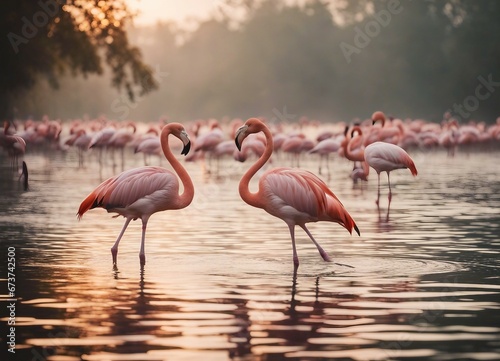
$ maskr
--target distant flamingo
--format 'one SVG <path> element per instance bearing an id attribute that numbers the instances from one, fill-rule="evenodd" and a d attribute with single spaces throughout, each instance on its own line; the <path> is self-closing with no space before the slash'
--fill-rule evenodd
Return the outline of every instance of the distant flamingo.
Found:
<path id="1" fill-rule="evenodd" d="M 121 165 L 122 171 L 125 167 L 125 147 L 135 139 L 136 135 L 137 126 L 134 121 L 130 121 L 125 124 L 125 127 L 117 130 L 115 132 L 109 140 L 108 143 L 108 147 L 112 147 L 110 148 L 113 149 L 113 166 L 115 165 L 114 150 L 119 149 L 121 157 Z M 132 130 L 132 132 L 128 131 L 129 126 Z"/>
<path id="2" fill-rule="evenodd" d="M 212 165 L 211 166 L 212 161 L 213 153 L 217 145 L 223 141 L 224 141 L 224 134 L 218 122 L 216 121 L 212 121 L 209 131 L 197 137 L 194 143 L 194 152 L 202 152 L 208 155 L 208 173 L 212 172 L 211 171 Z"/>
<path id="3" fill-rule="evenodd" d="M 147 223 L 151 215 L 157 212 L 173 209 L 181 209 L 187 207 L 192 201 L 194 194 L 194 186 L 186 170 L 175 157 L 169 148 L 168 137 L 171 134 L 180 139 L 184 146 L 181 154 L 186 155 L 189 151 L 191 142 L 183 126 L 178 123 L 170 123 L 163 128 L 160 137 L 163 153 L 179 177 L 184 187 L 184 192 L 179 196 L 179 182 L 176 176 L 172 171 L 159 167 L 141 167 L 126 171 L 101 183 L 96 189 L 89 194 L 81 204 L 77 214 L 80 219 L 86 211 L 100 206 L 110 212 L 114 212 L 125 217 L 126 221 L 120 233 L 111 250 L 114 265 L 116 261 L 119 243 L 130 221 L 140 218 L 142 222 L 142 237 L 139 255 L 141 266 L 145 264 L 145 252 L 144 248 Z"/>
<path id="4" fill-rule="evenodd" d="M 346 141 L 342 143 L 343 149 L 343 153 L 346 159 L 353 161 L 353 169 L 349 177 L 356 183 L 360 180 L 366 181 L 369 174 L 369 167 L 365 160 L 364 156 L 364 152 L 365 146 L 363 145 L 364 139 L 362 130 L 359 125 L 355 125 L 352 130 L 349 139 L 346 133 Z"/>
<path id="5" fill-rule="evenodd" d="M 387 123 L 387 119 L 385 115 L 382 111 L 375 111 L 372 115 L 371 119 L 374 126 L 377 122 L 381 122 L 381 127 L 372 127 L 370 133 L 365 137 L 364 144 L 366 146 L 376 141 L 381 141 L 394 144 L 397 144 L 401 136 L 401 129 L 391 123 Z"/>
<path id="6" fill-rule="evenodd" d="M 324 138 L 315 145 L 309 152 L 311 154 L 320 154 L 319 167 L 319 173 L 321 176 L 321 169 L 322 163 L 326 163 L 326 170 L 328 175 L 330 174 L 329 161 L 329 155 L 332 153 L 337 153 L 341 146 L 341 142 L 337 139 L 333 138 Z"/>
<path id="7" fill-rule="evenodd" d="M 136 147 L 134 150 L 135 154 L 139 153 L 143 153 L 144 157 L 144 165 L 148 167 L 148 160 L 151 155 L 160 156 L 162 151 L 162 149 L 159 137 L 155 136 L 151 136 L 143 139 Z"/>
<path id="8" fill-rule="evenodd" d="M 79 165 L 80 168 L 84 166 L 84 152 L 87 152 L 89 148 L 89 145 L 92 139 L 92 137 L 86 133 L 86 129 L 81 128 L 76 130 L 70 138 L 66 140 L 64 144 L 67 146 L 72 146 L 76 147 L 78 151 Z"/>
<path id="9" fill-rule="evenodd" d="M 5 121 L 4 124 L 3 132 L 0 132 L 0 147 L 4 148 L 7 152 L 11 160 L 11 168 L 17 172 L 19 166 L 18 161 L 19 157 L 24 155 L 26 150 L 26 143 L 24 139 L 20 136 L 16 134 L 10 134 L 9 129 L 11 123 L 9 121 Z"/>
<path id="10" fill-rule="evenodd" d="M 380 173 L 385 171 L 387 173 L 389 188 L 389 193 L 388 198 L 390 207 L 392 196 L 389 174 L 392 170 L 409 168 L 413 176 L 416 176 L 418 173 L 414 162 L 405 150 L 398 146 L 390 143 L 380 142 L 376 142 L 365 147 L 364 156 L 367 163 L 377 172 L 378 178 L 378 190 L 376 204 L 379 205 L 380 191 Z"/>
<path id="11" fill-rule="evenodd" d="M 242 178 L 239 184 L 239 192 L 242 199 L 250 205 L 263 209 L 270 214 L 282 219 L 288 225 L 292 242 L 294 268 L 298 269 L 299 261 L 295 244 L 295 226 L 299 225 L 307 234 L 316 246 L 322 258 L 326 261 L 331 261 L 330 257 L 316 241 L 305 225 L 307 222 L 327 221 L 339 223 L 351 233 L 353 228 L 359 234 L 359 230 L 354 221 L 340 201 L 321 179 L 309 172 L 300 169 L 284 168 L 274 168 L 267 171 L 262 175 L 259 181 L 259 190 L 255 193 L 251 193 L 249 189 L 249 182 L 256 173 L 271 157 L 273 150 L 273 138 L 271 132 L 263 122 L 256 118 L 250 118 L 238 130 L 235 138 L 236 146 L 240 149 L 246 137 L 254 133 L 263 132 L 266 139 L 266 148 L 264 153 L 249 169 Z"/>

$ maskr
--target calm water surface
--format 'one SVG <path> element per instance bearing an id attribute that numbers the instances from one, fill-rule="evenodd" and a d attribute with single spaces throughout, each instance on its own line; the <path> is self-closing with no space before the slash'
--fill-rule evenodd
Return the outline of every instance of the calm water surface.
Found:
<path id="1" fill-rule="evenodd" d="M 30 170 L 30 190 L 25 193 L 2 153 L 0 184 L 0 273 L 3 304 L 0 321 L 4 330 L 8 330 L 7 247 L 15 247 L 16 258 L 15 279 L 15 357 L 11 353 L 1 360 L 93 361 L 240 360 L 500 360 L 500 151 L 461 153 L 450 159 L 443 152 L 413 152 L 419 175 L 414 179 L 407 170 L 392 173 L 394 199 L 387 219 L 387 186 L 384 178 L 380 213 L 376 206 L 376 173 L 371 173 L 369 183 L 354 185 L 348 176 L 351 165 L 338 157 L 331 162 L 331 176 L 324 178 L 356 220 L 362 236 L 351 236 L 342 227 L 332 223 L 311 223 L 310 230 L 335 261 L 326 264 L 306 235 L 297 228 L 298 252 L 301 264 L 294 276 L 289 232 L 284 222 L 242 202 L 236 190 L 239 179 L 249 165 L 226 160 L 221 163 L 218 175 L 200 163 L 186 163 L 196 188 L 195 200 L 187 209 L 154 214 L 149 223 L 146 244 L 147 263 L 142 271 L 139 266 L 140 222 L 132 222 L 120 245 L 117 268 L 113 268 L 110 249 L 122 226 L 124 218 L 114 219 L 102 209 L 92 210 L 79 222 L 75 214 L 82 199 L 104 179 L 117 173 L 122 169 L 100 168 L 92 159 L 85 169 L 78 169 L 75 153 L 33 152 L 24 157 Z M 126 168 L 142 165 L 142 158 L 129 153 Z M 301 166 L 317 173 L 317 158 L 303 160 Z M 6 331 L 1 331 L 1 349 L 6 352 Z M 275 164 L 286 163 L 275 158 Z"/>

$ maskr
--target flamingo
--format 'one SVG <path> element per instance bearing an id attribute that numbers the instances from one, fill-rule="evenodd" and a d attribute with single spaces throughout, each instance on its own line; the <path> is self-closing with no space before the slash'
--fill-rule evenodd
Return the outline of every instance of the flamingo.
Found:
<path id="1" fill-rule="evenodd" d="M 344 152 L 343 153 L 346 159 L 353 161 L 353 169 L 350 176 L 355 184 L 359 180 L 367 181 L 367 179 L 369 172 L 369 167 L 365 160 L 364 153 L 365 146 L 363 145 L 364 139 L 362 130 L 360 126 L 355 125 L 351 132 L 351 137 L 352 138 L 348 139 L 346 134 L 346 140 L 343 145 Z"/>
<path id="2" fill-rule="evenodd" d="M 319 173 L 321 176 L 321 169 L 322 163 L 326 163 L 326 168 L 328 176 L 330 174 L 329 161 L 329 155 L 332 153 L 338 152 L 341 146 L 341 142 L 337 139 L 329 137 L 331 138 L 325 138 L 318 142 L 309 152 L 311 154 L 320 154 L 319 167 Z"/>
<path id="3" fill-rule="evenodd" d="M 160 140 L 158 136 L 151 136 L 153 137 L 144 138 L 136 147 L 134 151 L 135 154 L 143 152 L 144 158 L 144 163 L 146 167 L 148 164 L 148 159 L 150 155 L 155 155 L 160 156 L 162 150 Z"/>
<path id="4" fill-rule="evenodd" d="M 246 137 L 254 133 L 263 132 L 266 139 L 266 146 L 265 151 L 243 176 L 239 184 L 239 193 L 243 201 L 252 206 L 263 209 L 270 214 L 281 219 L 288 225 L 292 243 L 294 269 L 298 270 L 299 262 L 295 244 L 295 225 L 300 226 L 316 246 L 323 260 L 330 261 L 330 257 L 316 241 L 306 226 L 307 222 L 328 221 L 338 223 L 352 233 L 353 227 L 359 236 L 359 229 L 350 215 L 336 196 L 320 178 L 310 172 L 295 168 L 274 168 L 267 171 L 262 175 L 259 181 L 259 190 L 255 193 L 251 193 L 249 189 L 249 182 L 256 173 L 269 159 L 273 152 L 273 138 L 269 129 L 263 122 L 256 118 L 250 118 L 238 130 L 235 137 L 236 146 L 240 149 Z"/>
<path id="5" fill-rule="evenodd" d="M 210 131 L 201 135 L 197 137 L 195 141 L 194 151 L 197 152 L 202 151 L 200 152 L 208 153 L 209 173 L 210 173 L 211 164 L 211 160 L 213 155 L 214 150 L 218 144 L 224 141 L 224 134 L 217 121 L 213 121 L 211 125 Z"/>
<path id="6" fill-rule="evenodd" d="M 380 191 L 380 173 L 385 171 L 387 173 L 389 189 L 389 193 L 388 198 L 390 207 L 392 196 L 389 174 L 392 171 L 396 169 L 404 169 L 408 168 L 415 177 L 418 173 L 414 162 L 407 152 L 397 145 L 378 141 L 370 144 L 365 147 L 364 154 L 365 161 L 367 162 L 370 167 L 374 168 L 378 176 L 378 194 L 376 202 L 377 206 L 379 205 Z"/>
<path id="7" fill-rule="evenodd" d="M 179 196 L 179 181 L 173 172 L 164 168 L 151 166 L 132 169 L 124 172 L 103 182 L 85 198 L 81 204 L 77 214 L 79 219 L 89 210 L 98 207 L 104 208 L 109 212 L 118 213 L 126 218 L 125 223 L 111 250 L 114 265 L 116 261 L 119 243 L 130 221 L 140 218 L 142 222 L 142 237 L 139 256 L 142 267 L 145 263 L 145 252 L 144 248 L 147 223 L 151 215 L 157 212 L 173 209 L 181 209 L 187 207 L 192 201 L 194 194 L 194 187 L 189 175 L 181 164 L 175 157 L 169 147 L 168 136 L 171 134 L 180 139 L 183 143 L 182 155 L 186 155 L 190 148 L 190 140 L 183 126 L 178 123 L 170 123 L 163 128 L 160 135 L 161 145 L 164 155 L 179 177 L 184 187 L 183 193 Z"/>
<path id="8" fill-rule="evenodd" d="M 3 132 L 0 132 L 0 147 L 2 147 L 6 150 L 8 154 L 11 159 L 11 168 L 17 172 L 19 166 L 18 162 L 18 158 L 24 155 L 26 150 L 26 143 L 24 139 L 20 136 L 16 134 L 12 134 L 9 132 L 10 122 L 6 121 L 5 120 L 4 125 Z"/>

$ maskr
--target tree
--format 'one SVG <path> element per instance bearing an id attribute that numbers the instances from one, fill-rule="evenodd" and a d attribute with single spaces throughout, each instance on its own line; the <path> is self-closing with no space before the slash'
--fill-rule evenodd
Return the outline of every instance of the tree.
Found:
<path id="1" fill-rule="evenodd" d="M 126 28 L 131 22 L 134 15 L 127 7 L 124 0 L 105 1 L 101 0 L 86 1 L 82 0 L 18 0 L 0 2 L 0 118 L 12 117 L 18 99 L 25 90 L 29 89 L 44 76 L 54 88 L 58 86 L 57 78 L 61 75 L 69 72 L 73 75 L 80 73 L 86 75 L 94 73 L 103 74 L 103 59 L 112 71 L 112 85 L 117 88 L 126 90 L 131 101 L 135 96 L 144 94 L 157 88 L 157 83 L 153 76 L 153 70 L 143 62 L 140 50 L 129 43 Z"/>

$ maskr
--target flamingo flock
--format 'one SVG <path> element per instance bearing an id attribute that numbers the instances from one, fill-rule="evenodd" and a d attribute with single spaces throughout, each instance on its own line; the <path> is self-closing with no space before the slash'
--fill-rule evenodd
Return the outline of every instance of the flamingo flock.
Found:
<path id="1" fill-rule="evenodd" d="M 299 264 L 295 243 L 295 225 L 301 227 L 315 245 L 324 261 L 331 261 L 330 257 L 313 236 L 305 224 L 311 222 L 336 222 L 352 234 L 353 230 L 360 234 L 358 226 L 338 197 L 320 176 L 328 180 L 332 171 L 331 166 L 340 161 L 352 162 L 351 178 L 354 184 L 370 181 L 370 168 L 376 172 L 378 181 L 376 205 L 380 205 L 380 173 L 387 172 L 389 209 L 392 199 L 390 172 L 407 169 L 415 177 L 418 173 L 418 165 L 410 155 L 415 151 L 432 151 L 444 149 L 451 158 L 459 152 L 469 153 L 474 147 L 496 147 L 500 142 L 500 116 L 493 125 L 473 121 L 463 125 L 447 115 L 441 123 L 434 123 L 419 119 L 397 119 L 377 110 L 370 118 L 352 122 L 323 123 L 303 118 L 297 123 L 286 124 L 267 121 L 263 118 L 210 120 L 188 121 L 183 125 L 162 120 L 156 123 L 112 122 L 103 117 L 92 120 L 75 120 L 65 123 L 45 117 L 40 121 L 6 122 L 0 132 L 0 144 L 11 160 L 12 167 L 16 168 L 20 159 L 30 149 L 50 149 L 63 152 L 75 151 L 78 155 L 78 168 L 85 168 L 88 157 L 96 157 L 101 167 L 116 166 L 115 153 L 120 152 L 122 172 L 104 181 L 82 201 L 77 214 L 80 219 L 89 210 L 99 207 L 125 217 L 125 223 L 112 248 L 113 264 L 117 262 L 118 245 L 131 220 L 142 219 L 142 236 L 139 256 L 141 265 L 145 265 L 145 239 L 148 220 L 154 213 L 188 207 L 193 199 L 195 188 L 189 174 L 173 154 L 168 140 L 171 135 L 181 140 L 185 162 L 200 162 L 208 174 L 219 174 L 221 158 L 245 163 L 249 158 L 255 162 L 240 179 L 239 190 L 242 201 L 281 219 L 288 225 L 292 246 L 293 263 L 296 271 Z M 300 161 L 305 158 L 317 159 L 318 175 L 300 168 Z M 258 190 L 253 194 L 249 189 L 249 182 L 262 167 L 269 167 L 270 163 L 274 165 L 260 176 Z M 145 166 L 127 170 L 126 160 L 143 152 Z M 158 166 L 150 166 L 152 156 L 167 159 L 174 172 Z M 185 190 L 179 194 L 180 182 Z M 292 167 L 280 167 L 284 163 Z"/>

